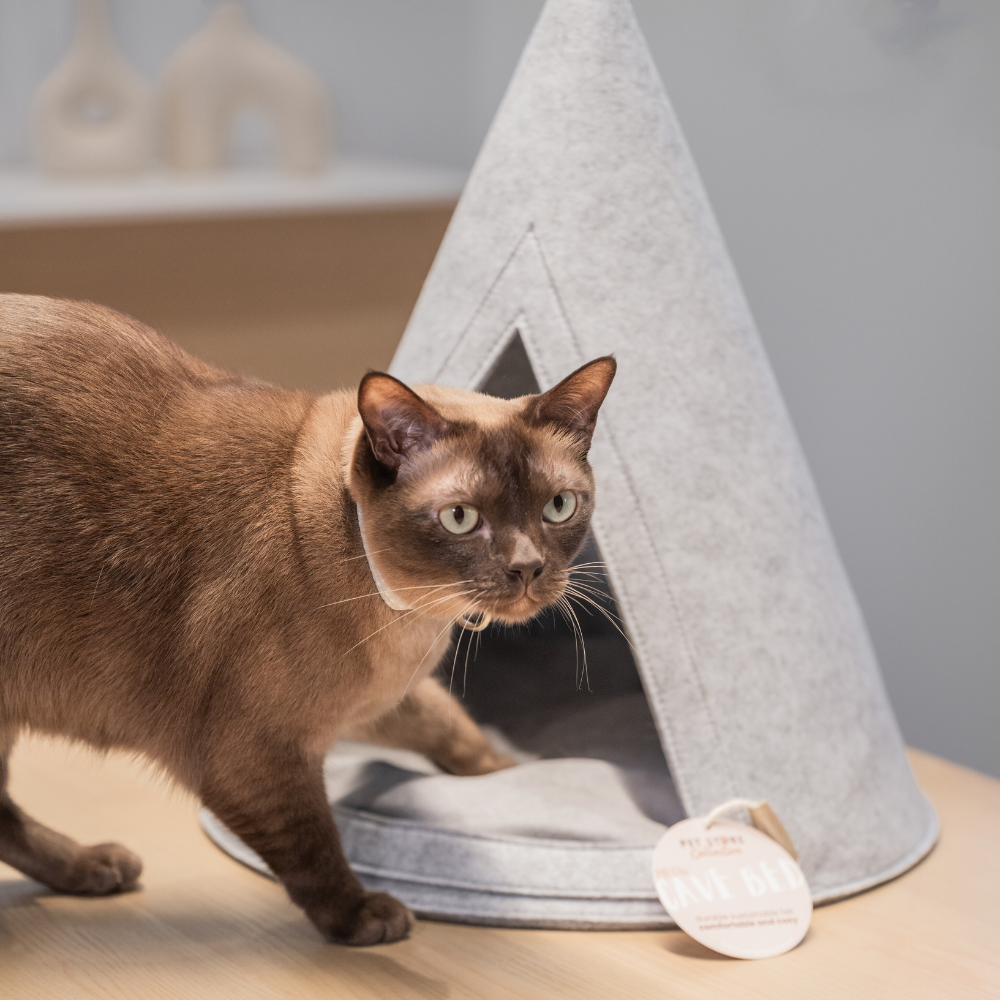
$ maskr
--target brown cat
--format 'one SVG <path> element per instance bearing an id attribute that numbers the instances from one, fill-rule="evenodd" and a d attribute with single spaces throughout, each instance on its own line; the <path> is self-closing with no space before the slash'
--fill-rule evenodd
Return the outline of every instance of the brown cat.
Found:
<path id="1" fill-rule="evenodd" d="M 429 676 L 448 649 L 454 622 L 522 622 L 560 598 L 593 510 L 594 484 L 586 458 L 598 411 L 616 371 L 613 358 L 595 359 L 543 394 L 510 401 L 428 385 L 415 392 L 386 374 L 368 373 L 356 394 L 343 391 L 316 398 L 221 373 L 127 316 L 93 304 L 5 294 L 0 297 L 0 860 L 60 891 L 99 895 L 133 888 L 141 871 L 141 861 L 120 845 L 81 846 L 26 816 L 5 793 L 7 756 L 20 730 L 30 729 L 144 754 L 164 767 L 261 856 L 322 933 L 334 941 L 363 945 L 402 938 L 413 924 L 408 909 L 388 894 L 367 892 L 346 863 L 324 791 L 321 762 L 332 743 L 344 734 L 421 751 L 449 772 L 471 776 L 508 766 L 457 703 Z"/>

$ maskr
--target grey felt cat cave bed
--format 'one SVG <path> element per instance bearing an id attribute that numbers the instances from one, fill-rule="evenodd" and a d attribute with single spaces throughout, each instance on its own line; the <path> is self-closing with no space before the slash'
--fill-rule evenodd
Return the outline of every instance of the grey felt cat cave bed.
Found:
<path id="1" fill-rule="evenodd" d="M 476 778 L 444 776 L 418 756 L 355 744 L 338 744 L 327 761 L 328 790 L 349 860 L 369 887 L 389 890 L 423 915 L 480 923 L 583 927 L 669 927 L 651 879 L 651 852 L 665 825 L 736 796 L 769 799 L 792 836 L 817 901 L 832 900 L 904 873 L 930 850 L 938 833 L 935 815 L 912 778 L 865 628 L 779 393 L 693 164 L 627 0 L 548 0 L 478 160 L 391 367 L 408 383 L 435 382 L 513 396 L 550 386 L 585 360 L 614 351 L 620 371 L 599 419 L 591 456 L 599 492 L 593 535 L 633 649 L 600 616 L 586 617 L 589 692 L 574 653 L 572 635 L 546 619 L 505 635 L 487 633 L 466 674 L 463 647 L 455 681 L 475 716 L 524 762 L 516 768 Z M 260 870 L 263 862 L 205 813 L 205 829 L 226 851 Z"/>

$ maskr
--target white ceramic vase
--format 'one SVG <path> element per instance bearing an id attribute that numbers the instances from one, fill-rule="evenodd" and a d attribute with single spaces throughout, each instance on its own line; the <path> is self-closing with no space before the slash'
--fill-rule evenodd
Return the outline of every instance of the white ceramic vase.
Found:
<path id="1" fill-rule="evenodd" d="M 162 114 L 164 150 L 168 166 L 179 171 L 218 170 L 230 165 L 230 139 L 236 114 L 247 107 L 263 114 L 272 128 L 275 141 L 275 166 L 290 171 L 306 172 L 322 170 L 328 159 L 330 144 L 330 111 L 325 89 L 319 76 L 295 57 L 264 38 L 250 24 L 243 9 L 237 3 L 223 3 L 214 9 L 204 27 L 177 49 L 166 65 L 162 82 Z"/>
<path id="2" fill-rule="evenodd" d="M 119 174 L 142 171 L 149 165 L 153 148 L 154 108 L 151 87 L 128 63 L 112 36 L 105 0 L 78 0 L 78 16 L 75 35 L 67 54 L 42 83 L 35 96 L 30 114 L 34 162 L 44 170 L 63 175 Z"/>

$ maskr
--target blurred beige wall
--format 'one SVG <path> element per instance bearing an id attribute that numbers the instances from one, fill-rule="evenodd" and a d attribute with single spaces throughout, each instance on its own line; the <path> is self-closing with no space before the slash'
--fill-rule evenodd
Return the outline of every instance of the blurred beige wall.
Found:
<path id="1" fill-rule="evenodd" d="M 285 386 L 319 392 L 356 383 L 367 369 L 387 367 L 450 217 L 451 205 L 425 208 L 344 212 L 317 215 L 45 227 L 0 231 L 0 290 L 95 300 L 127 312 L 176 340 L 189 351 L 230 370 L 256 375 Z"/>

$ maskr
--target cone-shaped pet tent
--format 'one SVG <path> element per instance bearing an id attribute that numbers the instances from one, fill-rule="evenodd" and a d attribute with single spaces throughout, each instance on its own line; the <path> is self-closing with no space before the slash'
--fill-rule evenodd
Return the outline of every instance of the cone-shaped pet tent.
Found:
<path id="1" fill-rule="evenodd" d="M 423 763 L 354 745 L 334 751 L 328 769 L 330 791 L 349 857 L 368 884 L 393 891 L 420 912 L 474 921 L 574 926 L 650 926 L 670 924 L 656 899 L 650 870 L 653 846 L 667 822 L 706 812 L 730 797 L 767 798 L 787 826 L 817 900 L 837 898 L 891 878 L 916 863 L 935 842 L 937 819 L 913 780 L 865 629 L 769 365 L 684 141 L 627 0 L 548 0 L 486 141 L 392 365 L 392 373 L 412 384 L 433 382 L 512 395 L 550 386 L 587 359 L 614 352 L 620 371 L 600 415 L 591 455 L 598 486 L 593 533 L 634 651 L 599 635 L 590 642 L 592 695 L 578 691 L 545 630 L 495 646 L 470 668 L 469 685 L 492 675 L 472 708 L 530 760 L 518 768 L 478 778 L 442 776 Z M 234 853 L 242 847 L 209 825 Z"/>

